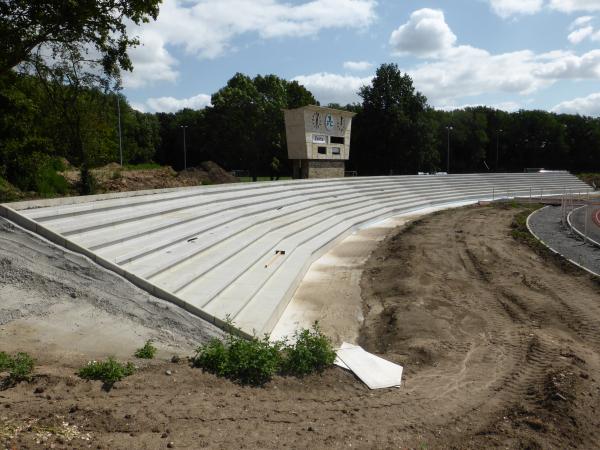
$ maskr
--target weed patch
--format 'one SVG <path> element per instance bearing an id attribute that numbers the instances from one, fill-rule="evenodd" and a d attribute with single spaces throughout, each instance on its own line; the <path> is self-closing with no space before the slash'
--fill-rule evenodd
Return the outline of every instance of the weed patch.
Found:
<path id="1" fill-rule="evenodd" d="M 152 344 L 150 340 L 148 340 L 144 345 L 144 346 L 136 350 L 134 356 L 138 358 L 145 359 L 153 359 L 157 351 L 157 348 Z"/>
<path id="2" fill-rule="evenodd" d="M 132 375 L 136 371 L 132 363 L 123 364 L 117 361 L 114 358 L 110 357 L 105 361 L 91 361 L 77 372 L 81 378 L 91 380 L 98 380 L 103 382 L 105 386 L 110 388 L 115 382 L 119 381 L 128 376 Z"/>
<path id="3" fill-rule="evenodd" d="M 35 362 L 33 358 L 26 353 L 18 353 L 12 356 L 4 352 L 0 352 L 0 372 L 8 372 L 8 378 L 5 379 L 2 384 L 6 387 L 11 386 L 22 381 L 29 381 L 33 372 Z"/>
<path id="4" fill-rule="evenodd" d="M 267 335 L 262 338 L 245 339 L 234 333 L 232 326 L 225 341 L 214 339 L 199 348 L 193 360 L 193 365 L 218 376 L 227 378 L 245 385 L 262 386 L 272 379 L 275 374 L 302 376 L 321 371 L 332 364 L 335 358 L 335 352 L 329 339 L 321 331 L 316 323 L 311 330 L 304 329 L 296 333 L 292 345 L 285 341 L 270 342 Z"/>

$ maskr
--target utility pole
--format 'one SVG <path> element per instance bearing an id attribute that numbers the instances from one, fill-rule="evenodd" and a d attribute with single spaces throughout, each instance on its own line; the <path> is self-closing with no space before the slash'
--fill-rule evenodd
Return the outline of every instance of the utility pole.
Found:
<path id="1" fill-rule="evenodd" d="M 183 126 L 179 126 L 183 129 L 183 144 L 184 164 L 184 170 L 188 169 L 187 168 L 187 160 L 186 141 L 186 128 L 189 126 L 185 125 L 181 125 Z"/>
<path id="2" fill-rule="evenodd" d="M 496 148 L 496 165 L 495 163 L 496 172 L 498 172 L 499 166 L 499 137 L 501 132 L 502 134 L 503 130 L 502 129 L 498 129 L 497 131 Z"/>
<path id="3" fill-rule="evenodd" d="M 119 144 L 120 162 L 121 168 L 123 165 L 123 161 L 122 140 L 121 122 L 120 101 L 120 96 L 117 92 L 117 99 L 118 119 L 118 124 L 119 140 Z"/>
<path id="4" fill-rule="evenodd" d="M 447 172 L 449 175 L 450 171 L 450 131 L 454 130 L 453 129 L 453 126 L 449 126 L 451 125 L 447 126 L 446 125 L 447 135 Z"/>

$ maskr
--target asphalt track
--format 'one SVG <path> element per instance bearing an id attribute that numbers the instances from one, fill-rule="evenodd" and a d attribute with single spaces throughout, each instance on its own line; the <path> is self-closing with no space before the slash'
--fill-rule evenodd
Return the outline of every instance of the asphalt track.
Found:
<path id="1" fill-rule="evenodd" d="M 587 234 L 588 238 L 596 243 L 600 246 L 600 206 L 595 206 L 595 205 L 588 208 L 582 207 L 574 210 L 571 215 L 571 226 L 582 235 L 585 235 L 586 231 L 585 221 L 586 217 L 586 209 L 588 218 L 587 229 Z"/>

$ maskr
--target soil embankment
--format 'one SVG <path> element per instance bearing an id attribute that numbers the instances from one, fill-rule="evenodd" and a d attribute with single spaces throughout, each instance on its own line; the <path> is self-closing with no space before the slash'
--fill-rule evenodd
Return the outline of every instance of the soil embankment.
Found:
<path id="1" fill-rule="evenodd" d="M 382 242 L 366 263 L 361 282 L 363 293 L 365 322 L 359 341 L 368 349 L 405 366 L 405 377 L 401 389 L 370 391 L 349 373 L 337 368 L 301 380 L 278 377 L 264 388 L 244 388 L 189 367 L 184 360 L 174 365 L 165 358 L 140 365 L 142 369 L 107 392 L 102 391 L 100 382 L 83 382 L 73 374 L 85 358 L 62 360 L 40 347 L 33 356 L 42 359 L 35 380 L 0 392 L 0 443 L 15 448 L 56 447 L 129 448 L 207 448 L 495 448 L 595 448 L 599 442 L 600 374 L 600 286 L 586 275 L 566 273 L 557 265 L 511 237 L 511 222 L 519 209 L 476 207 L 446 211 L 426 217 Z M 16 318 L 0 324 L 0 344 L 16 349 L 21 343 L 4 332 Z M 0 283 L 2 303 L 9 291 L 16 281 Z M 76 295 L 85 296 L 85 284 Z"/>

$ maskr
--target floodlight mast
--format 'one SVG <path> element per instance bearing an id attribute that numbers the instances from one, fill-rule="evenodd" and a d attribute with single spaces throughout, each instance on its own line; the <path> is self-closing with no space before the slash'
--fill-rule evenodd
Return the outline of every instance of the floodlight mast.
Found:
<path id="1" fill-rule="evenodd" d="M 495 167 L 497 173 L 499 169 L 499 137 L 501 132 L 502 134 L 503 130 L 504 129 L 499 129 L 497 130 L 496 149 L 496 160 Z"/>
<path id="2" fill-rule="evenodd" d="M 186 141 L 186 128 L 189 126 L 185 125 L 183 125 L 179 126 L 183 129 L 183 145 L 184 165 L 184 170 L 188 169 L 187 168 L 187 160 Z"/>
<path id="3" fill-rule="evenodd" d="M 453 126 L 449 125 L 447 127 L 446 125 L 447 135 L 447 172 L 449 175 L 450 171 L 450 131 L 454 130 L 453 129 Z"/>
<path id="4" fill-rule="evenodd" d="M 117 94 L 117 98 L 118 120 L 118 124 L 119 140 L 119 144 L 120 162 L 121 168 L 123 165 L 123 161 L 122 140 L 122 135 L 121 122 L 120 101 L 120 96 L 118 92 Z"/>

